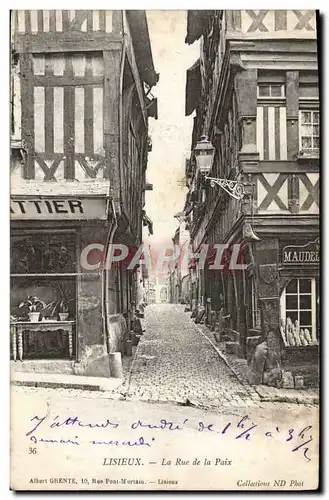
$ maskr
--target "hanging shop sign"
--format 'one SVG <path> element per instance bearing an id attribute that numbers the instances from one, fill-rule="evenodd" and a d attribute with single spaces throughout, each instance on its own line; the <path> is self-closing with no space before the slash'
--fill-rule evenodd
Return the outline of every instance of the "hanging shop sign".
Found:
<path id="1" fill-rule="evenodd" d="M 65 198 L 55 197 L 46 199 L 40 198 L 19 198 L 12 197 L 10 201 L 10 211 L 11 219 L 18 220 L 34 220 L 38 219 L 49 220 L 61 220 L 65 219 L 72 220 L 86 220 L 88 219 L 107 220 L 107 204 L 108 202 L 106 197 L 93 197 Z"/>
<path id="2" fill-rule="evenodd" d="M 320 262 L 320 241 L 318 237 L 315 241 L 312 241 L 304 245 L 289 245 L 284 247 L 282 251 L 282 263 L 291 265 L 292 264 L 315 264 Z"/>

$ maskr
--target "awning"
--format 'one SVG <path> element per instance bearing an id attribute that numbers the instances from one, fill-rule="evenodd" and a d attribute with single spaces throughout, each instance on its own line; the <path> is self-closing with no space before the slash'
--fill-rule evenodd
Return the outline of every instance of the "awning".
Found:
<path id="1" fill-rule="evenodd" d="M 190 44 L 197 40 L 207 31 L 209 19 L 214 12 L 215 11 L 203 10 L 188 10 L 187 21 L 187 34 L 185 39 L 185 43 Z"/>
<path id="2" fill-rule="evenodd" d="M 200 97 L 201 91 L 201 81 L 200 62 L 199 58 L 193 65 L 193 66 L 188 69 L 186 75 L 186 90 L 185 111 L 185 115 L 187 116 L 191 115 L 198 105 Z"/>

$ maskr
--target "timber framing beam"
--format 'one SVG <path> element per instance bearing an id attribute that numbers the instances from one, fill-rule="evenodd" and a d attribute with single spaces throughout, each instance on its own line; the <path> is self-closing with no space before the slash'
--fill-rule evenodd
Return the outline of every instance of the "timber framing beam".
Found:
<path id="1" fill-rule="evenodd" d="M 244 164 L 242 170 L 244 174 L 271 173 L 293 173 L 297 174 L 304 173 L 319 173 L 319 160 L 316 164 L 309 162 L 305 164 L 299 164 L 295 161 L 261 161 L 255 165 Z"/>
<path id="2" fill-rule="evenodd" d="M 70 34 L 56 33 L 40 33 L 36 35 L 27 34 L 15 36 L 15 50 L 19 53 L 49 53 L 80 52 L 92 51 L 115 50 L 121 50 L 122 46 L 122 35 L 115 33 L 106 34 L 102 33 L 87 32 L 87 33 Z"/>

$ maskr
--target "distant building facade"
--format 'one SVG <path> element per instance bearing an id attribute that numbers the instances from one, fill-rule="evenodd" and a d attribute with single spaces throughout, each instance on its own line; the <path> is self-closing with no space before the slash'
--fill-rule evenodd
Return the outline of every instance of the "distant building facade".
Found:
<path id="1" fill-rule="evenodd" d="M 168 299 L 170 303 L 190 303 L 190 278 L 188 264 L 189 266 L 190 238 L 189 232 L 186 227 L 185 216 L 180 219 L 179 225 L 175 232 L 172 242 L 175 252 L 177 258 L 168 264 L 168 283 L 169 297 Z"/>

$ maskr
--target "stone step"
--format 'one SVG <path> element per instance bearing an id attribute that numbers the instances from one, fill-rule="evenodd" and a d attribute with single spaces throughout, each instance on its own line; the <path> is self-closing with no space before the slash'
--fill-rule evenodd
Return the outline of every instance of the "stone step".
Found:
<path id="1" fill-rule="evenodd" d="M 73 367 L 74 368 L 75 361 L 71 360 L 26 360 L 22 361 L 10 361 L 11 371 L 16 372 L 48 373 L 69 374 L 74 375 Z"/>
<path id="2" fill-rule="evenodd" d="M 27 372 L 15 372 L 11 374 L 11 383 L 16 385 L 34 387 L 56 388 L 75 389 L 79 389 L 93 391 L 112 391 L 119 387 L 123 383 L 123 379 L 115 378 L 95 377 L 91 377 L 72 375 L 67 375 L 55 373 L 51 374 Z"/>

